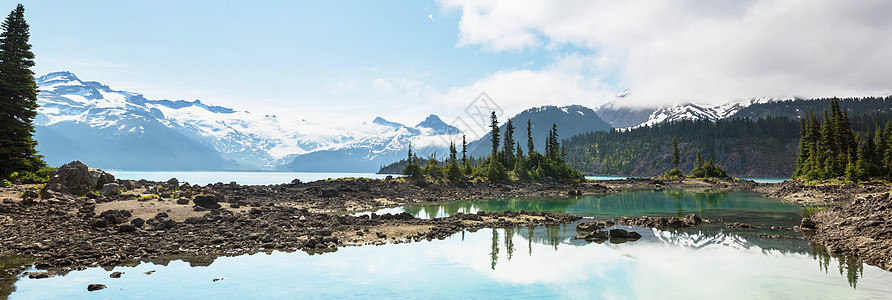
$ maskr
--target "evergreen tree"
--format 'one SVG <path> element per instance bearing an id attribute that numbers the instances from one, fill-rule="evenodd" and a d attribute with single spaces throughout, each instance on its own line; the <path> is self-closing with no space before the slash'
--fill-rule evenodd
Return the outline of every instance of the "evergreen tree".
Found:
<path id="1" fill-rule="evenodd" d="M 495 112 L 493 111 L 491 114 L 491 125 L 490 123 L 491 130 L 492 153 L 490 158 L 495 159 L 498 153 L 498 149 L 500 141 L 500 137 L 498 120 Z"/>
<path id="2" fill-rule="evenodd" d="M 408 179 L 418 180 L 423 178 L 423 171 L 418 163 L 418 159 L 414 154 L 412 150 L 412 146 L 410 142 L 408 149 L 407 165 L 403 168 L 402 173 L 410 178 Z"/>
<path id="3" fill-rule="evenodd" d="M 527 151 L 527 155 L 528 157 L 532 157 L 534 152 L 535 152 L 534 148 L 535 148 L 533 139 L 532 138 L 531 127 L 532 127 L 530 119 L 528 119 L 527 124 L 527 147 L 528 147 Z"/>
<path id="4" fill-rule="evenodd" d="M 502 161 L 503 165 L 508 166 L 513 166 L 515 158 L 514 148 L 515 144 L 514 133 L 515 128 L 511 119 L 506 122 L 506 130 L 504 135 L 502 151 Z"/>
<path id="5" fill-rule="evenodd" d="M 35 172 L 45 164 L 35 148 L 37 143 L 33 138 L 33 120 L 37 114 L 37 86 L 34 80 L 34 74 L 30 68 L 34 66 L 34 55 L 31 51 L 29 27 L 24 18 L 24 6 L 20 4 L 8 16 L 2 24 L 3 31 L 0 35 L 0 177 L 5 177 L 14 172 Z"/>
<path id="6" fill-rule="evenodd" d="M 680 163 L 680 157 L 678 145 L 677 137 L 673 137 L 672 143 L 673 153 L 673 158 L 672 163 L 675 167 L 677 169 Z"/>
<path id="7" fill-rule="evenodd" d="M 457 154 L 456 147 L 454 142 L 450 142 L 450 148 L 449 146 L 450 155 L 446 170 L 446 176 L 448 180 L 453 181 L 459 181 L 462 177 L 462 172 L 458 165 L 457 160 Z"/>

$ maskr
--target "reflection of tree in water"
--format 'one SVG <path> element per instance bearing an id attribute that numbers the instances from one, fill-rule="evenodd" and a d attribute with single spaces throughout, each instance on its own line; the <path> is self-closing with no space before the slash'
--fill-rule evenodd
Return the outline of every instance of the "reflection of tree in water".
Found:
<path id="1" fill-rule="evenodd" d="M 7 274 L 4 272 L 0 274 L 0 299 L 5 299 L 16 290 L 15 283 L 19 277 L 15 274 Z M 28 259 L 17 257 L 0 257 L 0 270 L 13 269 L 17 268 L 23 265 L 27 265 L 32 262 Z"/>
<path id="2" fill-rule="evenodd" d="M 829 267 L 831 260 L 836 259 L 838 263 L 838 269 L 840 276 L 845 276 L 849 284 L 853 289 L 856 288 L 858 279 L 863 277 L 863 263 L 857 258 L 848 256 L 834 257 L 829 254 L 824 246 L 812 243 L 812 258 L 819 262 L 820 269 L 826 273 L 829 273 Z"/>
<path id="3" fill-rule="evenodd" d="M 496 266 L 498 258 L 499 246 L 498 242 L 499 242 L 498 234 L 497 229 L 493 228 L 492 231 L 492 243 L 490 256 L 491 262 L 491 267 L 494 271 Z"/>
<path id="4" fill-rule="evenodd" d="M 505 231 L 505 244 L 508 256 L 508 257 L 509 262 L 512 258 L 514 249 L 513 240 L 515 228 L 506 228 Z"/>
<path id="5" fill-rule="evenodd" d="M 404 212 L 406 212 L 413 215 L 414 216 L 418 216 L 422 210 L 423 208 L 423 206 L 417 205 L 415 206 L 406 206 L 402 208 Z"/>

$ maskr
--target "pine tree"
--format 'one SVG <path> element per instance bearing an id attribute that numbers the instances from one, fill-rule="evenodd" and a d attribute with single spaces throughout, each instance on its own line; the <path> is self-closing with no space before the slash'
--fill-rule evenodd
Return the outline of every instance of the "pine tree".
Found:
<path id="1" fill-rule="evenodd" d="M 30 36 L 29 27 L 24 18 L 24 6 L 20 4 L 8 16 L 2 24 L 3 32 L 0 36 L 0 177 L 5 177 L 12 173 L 22 171 L 33 172 L 46 165 L 35 149 L 37 143 L 33 138 L 33 120 L 37 114 L 37 86 L 34 80 L 34 74 L 30 68 L 34 66 L 34 55 L 31 51 L 31 46 L 28 42 Z"/>
<path id="2" fill-rule="evenodd" d="M 450 145 L 449 149 L 450 153 L 448 164 L 447 162 L 446 175 L 447 179 L 451 181 L 459 181 L 462 177 L 462 172 L 457 163 L 457 153 L 455 143 L 450 141 Z"/>
<path id="3" fill-rule="evenodd" d="M 492 160 L 496 158 L 500 141 L 500 137 L 498 120 L 495 112 L 493 111 L 491 114 L 491 125 L 490 123 L 491 130 L 492 152 L 491 156 Z"/>
<path id="4" fill-rule="evenodd" d="M 532 138 L 531 127 L 532 127 L 530 119 L 528 119 L 527 124 L 527 148 L 528 146 L 527 152 L 527 156 L 529 157 L 533 157 L 533 153 L 535 152 L 534 148 L 535 148 L 533 139 Z"/>
<path id="5" fill-rule="evenodd" d="M 514 166 L 514 145 L 515 147 L 514 130 L 515 128 L 511 119 L 506 122 L 506 130 L 504 135 L 502 151 L 502 161 L 503 165 L 508 166 Z"/>
<path id="6" fill-rule="evenodd" d="M 675 167 L 677 169 L 680 163 L 680 157 L 677 137 L 673 137 L 672 143 L 673 153 L 673 158 L 672 163 Z"/>

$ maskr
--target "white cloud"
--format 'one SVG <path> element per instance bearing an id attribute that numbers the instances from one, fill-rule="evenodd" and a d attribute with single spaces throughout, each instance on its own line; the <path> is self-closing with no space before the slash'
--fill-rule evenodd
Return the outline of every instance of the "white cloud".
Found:
<path id="1" fill-rule="evenodd" d="M 566 45 L 589 49 L 596 53 L 584 60 L 597 62 L 595 71 L 616 70 L 621 86 L 631 88 L 635 102 L 668 103 L 683 102 L 718 103 L 761 96 L 781 97 L 790 96 L 808 97 L 874 95 L 892 91 L 892 34 L 892 21 L 887 16 L 892 10 L 892 1 L 809 1 L 805 0 L 695 1 L 678 0 L 614 1 L 576 1 L 442 0 L 444 8 L 455 8 L 461 11 L 459 46 L 479 46 L 494 52 L 557 48 Z M 513 80 L 574 90 L 597 94 L 595 90 L 604 86 L 579 77 L 579 69 L 557 74 L 548 69 L 539 71 L 524 70 L 499 72 L 477 82 L 474 86 Z M 549 99 L 538 92 L 547 89 L 514 84 L 513 88 L 527 92 L 532 96 Z M 572 79 L 553 82 L 548 79 Z"/>
<path id="2" fill-rule="evenodd" d="M 589 106 L 595 106 L 612 96 L 607 87 L 602 84 L 599 77 L 587 75 L 587 70 L 600 68 L 598 62 L 589 56 L 568 55 L 560 57 L 552 64 L 540 70 L 534 70 L 524 69 L 499 71 L 466 86 L 452 88 L 443 94 L 435 96 L 434 102 L 443 103 L 447 111 L 459 112 L 472 103 L 475 98 L 482 92 L 486 92 L 498 106 L 502 108 L 507 116 L 511 116 L 525 109 L 535 106 L 577 104 Z"/>

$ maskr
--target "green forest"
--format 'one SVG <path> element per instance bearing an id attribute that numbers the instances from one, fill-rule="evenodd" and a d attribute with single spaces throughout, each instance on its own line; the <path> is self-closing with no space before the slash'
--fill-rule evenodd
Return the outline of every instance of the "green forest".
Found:
<path id="1" fill-rule="evenodd" d="M 701 152 L 702 160 L 724 167 L 729 175 L 737 177 L 792 177 L 797 169 L 799 146 L 802 125 L 799 119 L 769 116 L 757 118 L 734 118 L 715 121 L 699 120 L 695 121 L 687 120 L 664 123 L 627 130 L 614 129 L 608 132 L 592 132 L 573 136 L 564 142 L 567 152 L 566 161 L 572 167 L 587 173 L 605 175 L 657 176 L 673 168 L 672 147 L 672 137 L 677 137 L 680 154 L 679 167 L 681 171 L 690 172 L 698 165 L 697 152 Z M 847 108 L 839 107 L 840 112 L 847 111 L 847 119 L 852 131 L 852 135 L 875 136 L 876 129 L 892 119 L 892 111 L 878 112 L 877 108 L 860 110 L 865 114 L 854 114 Z M 822 107 L 822 103 L 811 103 L 817 107 Z M 832 101 L 838 105 L 842 101 Z"/>
<path id="2" fill-rule="evenodd" d="M 843 179 L 856 182 L 876 177 L 888 178 L 892 177 L 892 122 L 887 120 L 883 125 L 879 116 L 869 115 L 874 117 L 873 126 L 854 126 L 850 121 L 847 113 L 836 100 L 833 100 L 829 109 L 824 111 L 820 119 L 815 113 L 811 112 L 801 120 L 801 131 L 800 150 L 797 156 L 797 166 L 793 177 L 807 181 L 834 179 Z M 853 128 L 862 129 L 857 131 Z"/>
<path id="3" fill-rule="evenodd" d="M 490 128 L 491 154 L 485 157 L 473 158 L 468 157 L 467 141 L 463 138 L 460 159 L 455 143 L 450 143 L 448 159 L 438 160 L 435 153 L 426 159 L 419 159 L 410 144 L 406 159 L 392 164 L 391 168 L 402 165 L 402 172 L 411 180 L 451 181 L 482 180 L 493 182 L 524 181 L 575 181 L 584 180 L 583 174 L 567 165 L 564 159 L 565 152 L 557 133 L 557 125 L 553 124 L 545 142 L 544 154 L 535 151 L 531 129 L 533 124 L 528 120 L 526 126 L 526 141 L 528 150 L 525 154 L 515 134 L 517 129 L 510 118 L 506 124 L 504 132 L 500 131 L 499 123 L 495 113 L 492 112 Z"/>

